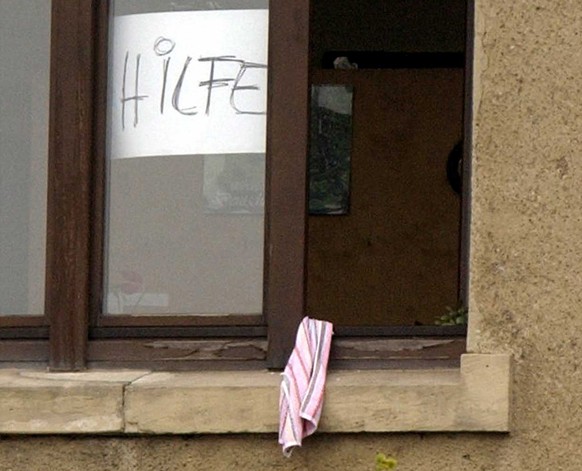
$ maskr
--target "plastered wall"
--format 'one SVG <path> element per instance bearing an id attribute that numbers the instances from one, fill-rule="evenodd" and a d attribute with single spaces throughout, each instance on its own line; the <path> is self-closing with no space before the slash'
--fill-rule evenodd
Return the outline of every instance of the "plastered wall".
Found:
<path id="1" fill-rule="evenodd" d="M 514 357 L 512 417 L 512 432 L 508 435 L 484 434 L 322 435 L 311 438 L 289 461 L 282 458 L 273 436 L 125 438 L 10 437 L 0 440 L 0 470 L 124 470 L 373 470 L 373 454 L 378 450 L 397 456 L 400 471 L 481 471 L 582 470 L 582 407 L 579 396 L 582 389 L 582 299 L 582 161 L 580 157 L 582 120 L 580 32 L 582 24 L 582 3 L 577 0 L 477 0 L 477 38 L 474 117 L 474 150 L 472 250 L 470 296 L 470 350 L 480 352 L 511 352 Z"/>

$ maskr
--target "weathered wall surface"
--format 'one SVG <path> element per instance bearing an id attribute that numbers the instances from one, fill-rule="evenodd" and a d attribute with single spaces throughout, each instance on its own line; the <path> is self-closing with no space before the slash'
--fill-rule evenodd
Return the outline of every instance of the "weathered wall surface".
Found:
<path id="1" fill-rule="evenodd" d="M 309 440 L 304 449 L 296 450 L 290 459 L 283 458 L 274 435 L 256 436 L 235 436 L 219 439 L 211 437 L 105 438 L 10 438 L 0 441 L 0 470 L 5 471 L 169 471 L 185 470 L 206 471 L 250 471 L 275 470 L 288 471 L 327 470 L 332 471 L 373 470 L 376 450 L 384 450 L 394 453 L 400 461 L 399 470 L 429 471 L 448 470 L 461 471 L 511 469 L 523 469 L 512 465 L 517 462 L 497 455 L 505 440 L 503 436 L 468 435 L 425 435 L 411 434 L 398 436 L 376 435 L 350 435 L 336 436 L 320 435 Z"/>
<path id="2" fill-rule="evenodd" d="M 478 0 L 474 116 L 475 122 L 474 145 L 472 260 L 470 350 L 482 352 L 511 352 L 514 358 L 513 401 L 513 434 L 501 443 L 496 452 L 499 464 L 495 469 L 582 469 L 581 442 L 582 407 L 577 399 L 582 388 L 580 335 L 582 323 L 581 306 L 582 278 L 582 190 L 582 161 L 580 157 L 580 132 L 582 121 L 580 30 L 582 23 L 582 3 L 571 0 L 550 0 L 507 2 L 500 0 Z"/>
<path id="3" fill-rule="evenodd" d="M 475 121 L 470 350 L 478 352 L 509 352 L 515 355 L 511 435 L 475 434 L 342 435 L 313 437 L 289 461 L 282 458 L 274 436 L 111 438 L 7 438 L 0 440 L 0 469 L 17 471 L 52 470 L 90 471 L 125 470 L 371 470 L 376 450 L 394 454 L 400 460 L 399 470 L 429 471 L 442 470 L 470 471 L 582 470 L 582 406 L 579 399 L 582 388 L 582 317 L 580 313 L 582 290 L 582 163 L 580 156 L 582 120 L 582 58 L 581 51 L 582 3 L 577 0 L 478 0 Z"/>

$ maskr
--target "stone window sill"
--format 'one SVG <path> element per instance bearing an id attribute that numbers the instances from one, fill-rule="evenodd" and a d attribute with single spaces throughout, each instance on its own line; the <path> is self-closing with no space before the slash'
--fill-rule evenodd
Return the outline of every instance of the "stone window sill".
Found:
<path id="1" fill-rule="evenodd" d="M 0 434 L 90 434 L 109 433 L 124 434 L 259 433 L 276 433 L 278 426 L 278 401 L 280 374 L 265 371 L 207 372 L 92 371 L 79 373 L 51 373 L 28 370 L 1 370 L 0 375 Z M 324 410 L 319 430 L 325 432 L 489 431 L 496 432 L 509 432 L 510 357 L 505 355 L 464 354 L 461 359 L 461 369 L 358 371 L 333 371 L 329 373 Z"/>

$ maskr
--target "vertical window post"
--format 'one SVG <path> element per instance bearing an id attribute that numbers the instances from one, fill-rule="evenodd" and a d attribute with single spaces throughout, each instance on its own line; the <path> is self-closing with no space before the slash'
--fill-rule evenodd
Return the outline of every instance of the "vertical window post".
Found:
<path id="1" fill-rule="evenodd" d="M 52 0 L 51 97 L 49 166 L 46 312 L 50 323 L 50 349 L 49 368 L 55 371 L 84 369 L 87 343 L 88 322 L 90 205 L 91 201 L 91 169 L 93 110 L 93 29 L 96 0 Z"/>
<path id="2" fill-rule="evenodd" d="M 267 229 L 267 264 L 265 278 L 265 308 L 268 325 L 268 352 L 267 363 L 269 368 L 283 368 L 293 347 L 296 329 L 304 314 L 305 304 L 305 268 L 307 169 L 309 82 L 309 0 L 273 1 L 270 6 L 271 21 L 269 34 L 270 46 L 269 66 L 270 70 L 267 157 L 268 174 L 266 191 L 268 212 Z"/>

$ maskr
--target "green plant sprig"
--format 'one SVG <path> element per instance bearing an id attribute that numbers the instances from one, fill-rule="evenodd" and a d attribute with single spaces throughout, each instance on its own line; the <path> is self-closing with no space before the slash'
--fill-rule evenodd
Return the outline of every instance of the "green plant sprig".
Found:
<path id="1" fill-rule="evenodd" d="M 446 306 L 447 312 L 439 317 L 436 318 L 435 323 L 437 325 L 445 326 L 456 325 L 466 325 L 468 321 L 468 309 L 464 306 L 460 306 L 454 309 L 448 306 Z"/>
<path id="2" fill-rule="evenodd" d="M 397 465 L 397 460 L 390 456 L 387 456 L 383 453 L 376 453 L 375 464 L 375 471 L 384 471 L 396 469 Z"/>

